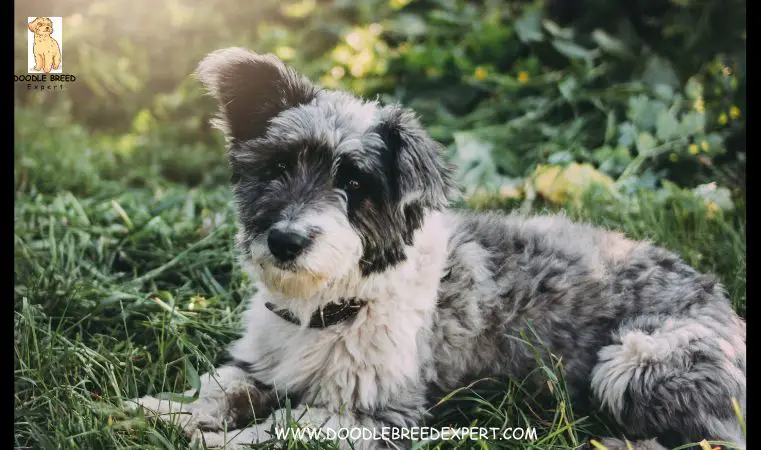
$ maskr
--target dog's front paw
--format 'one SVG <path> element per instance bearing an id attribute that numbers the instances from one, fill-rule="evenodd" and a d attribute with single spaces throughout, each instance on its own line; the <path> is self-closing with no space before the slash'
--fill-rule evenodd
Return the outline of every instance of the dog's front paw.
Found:
<path id="1" fill-rule="evenodd" d="M 146 416 L 163 420 L 179 426 L 189 435 L 197 429 L 208 430 L 218 430 L 224 428 L 224 422 L 213 406 L 201 401 L 197 400 L 191 403 L 161 399 L 149 396 L 144 397 L 126 402 L 126 408 L 133 411 L 142 410 Z"/>
<path id="2" fill-rule="evenodd" d="M 267 433 L 257 427 L 248 427 L 250 428 L 221 431 L 204 431 L 197 429 L 191 437 L 190 448 L 224 449 L 233 450 L 237 450 L 247 448 L 251 445 L 266 441 L 270 438 Z"/>

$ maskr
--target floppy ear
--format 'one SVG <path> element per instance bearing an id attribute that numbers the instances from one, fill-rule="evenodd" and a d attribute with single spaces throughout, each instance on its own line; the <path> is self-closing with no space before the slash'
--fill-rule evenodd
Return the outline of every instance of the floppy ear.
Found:
<path id="1" fill-rule="evenodd" d="M 453 188 L 451 177 L 451 169 L 444 161 L 441 154 L 441 146 L 429 136 L 412 111 L 398 107 L 386 107 L 381 120 L 374 130 L 381 138 L 390 154 L 391 166 L 391 176 L 395 179 L 390 183 L 397 188 L 393 198 L 403 206 L 414 203 L 426 208 L 441 209 L 447 206 L 447 197 Z"/>
<path id="2" fill-rule="evenodd" d="M 38 24 L 39 18 L 35 18 L 33 21 L 28 23 L 28 28 L 32 33 L 36 32 L 36 29 Z"/>
<path id="3" fill-rule="evenodd" d="M 219 104 L 219 114 L 213 125 L 223 131 L 233 143 L 261 137 L 266 131 L 270 120 L 282 111 L 298 105 L 310 102 L 318 91 L 308 79 L 285 65 L 273 55 L 260 55 L 241 48 L 228 48 L 215 51 L 204 58 L 200 63 L 196 71 L 198 78 Z"/>
<path id="4" fill-rule="evenodd" d="M 382 140 L 387 153 L 389 185 L 391 189 L 392 200 L 398 207 L 396 213 L 401 215 L 402 219 L 400 227 L 401 236 L 406 245 L 412 245 L 414 232 L 422 226 L 426 210 L 441 210 L 447 207 L 449 194 L 453 188 L 451 177 L 451 169 L 444 161 L 440 152 L 441 146 L 430 137 L 411 111 L 393 106 L 384 108 L 380 122 L 373 130 Z"/>

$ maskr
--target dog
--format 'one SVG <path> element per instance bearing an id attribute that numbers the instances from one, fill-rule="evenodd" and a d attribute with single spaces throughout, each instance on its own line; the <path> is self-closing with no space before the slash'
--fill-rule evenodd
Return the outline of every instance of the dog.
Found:
<path id="1" fill-rule="evenodd" d="M 643 449 L 714 439 L 746 445 L 731 399 L 736 400 L 745 416 L 746 370 L 746 324 L 733 310 L 723 288 L 710 276 L 701 274 L 667 250 L 557 215 L 536 216 L 448 211 L 453 188 L 452 171 L 414 113 L 400 106 L 362 100 L 346 92 L 323 90 L 273 56 L 257 54 L 237 47 L 209 53 L 198 66 L 197 76 L 218 103 L 219 113 L 212 123 L 225 134 L 240 227 L 236 239 L 243 266 L 258 286 L 245 315 L 245 332 L 229 349 L 231 360 L 203 378 L 197 400 L 186 404 L 144 396 L 131 405 L 176 423 L 210 447 L 237 448 L 270 439 L 270 430 L 283 424 L 285 413 L 277 399 L 292 397 L 290 416 L 315 429 L 413 427 L 425 420 L 433 392 L 448 392 L 486 374 L 530 379 L 537 363 L 534 349 L 543 348 L 561 358 L 571 396 L 593 398 L 596 406 L 622 427 L 622 435 L 602 442 L 610 448 L 626 448 L 624 437 Z M 402 448 L 410 442 L 361 438 L 340 440 L 340 448 Z M 533 338 L 513 339 L 530 328 Z M 253 417 L 266 418 L 263 423 L 251 423 Z"/>
<path id="2" fill-rule="evenodd" d="M 44 17 L 38 17 L 28 24 L 29 31 L 34 32 L 34 41 L 33 50 L 35 61 L 34 71 L 42 71 L 46 73 L 59 68 L 61 61 L 61 53 L 59 43 L 52 37 L 53 29 L 53 24 L 50 18 Z"/>

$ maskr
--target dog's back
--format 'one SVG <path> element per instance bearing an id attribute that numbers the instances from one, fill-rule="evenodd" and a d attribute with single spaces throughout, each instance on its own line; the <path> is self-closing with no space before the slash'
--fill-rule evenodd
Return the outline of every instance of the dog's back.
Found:
<path id="1" fill-rule="evenodd" d="M 630 241 L 621 235 L 568 220 L 564 215 L 524 217 L 518 215 L 464 214 L 452 216 L 453 231 L 449 244 L 449 270 L 441 285 L 436 333 L 436 357 L 441 386 L 451 387 L 467 376 L 498 372 L 524 377 L 536 366 L 536 349 L 546 356 L 548 350 L 562 359 L 568 385 L 577 397 L 592 392 L 599 403 L 625 424 L 631 436 L 671 438 L 677 443 L 713 435 L 721 428 L 721 437 L 737 442 L 743 440 L 736 423 L 730 399 L 735 398 L 744 404 L 745 380 L 745 325 L 732 310 L 723 288 L 710 277 L 697 272 L 674 254 L 645 242 Z M 696 416 L 691 410 L 699 404 L 715 415 Z M 521 331 L 529 343 L 521 342 Z M 653 408 L 671 413 L 655 413 Z"/>

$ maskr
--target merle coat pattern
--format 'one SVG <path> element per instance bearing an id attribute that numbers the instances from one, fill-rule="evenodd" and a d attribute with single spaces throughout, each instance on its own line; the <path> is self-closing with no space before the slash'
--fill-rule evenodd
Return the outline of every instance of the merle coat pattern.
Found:
<path id="1" fill-rule="evenodd" d="M 245 332 L 230 348 L 233 361 L 204 377 L 198 401 L 185 405 L 144 397 L 138 401 L 146 410 L 171 417 L 210 446 L 238 446 L 268 439 L 271 426 L 284 419 L 275 399 L 287 394 L 302 400 L 292 415 L 321 428 L 413 426 L 424 420 L 429 392 L 452 390 L 483 374 L 526 377 L 536 365 L 534 352 L 516 337 L 531 324 L 538 345 L 561 358 L 572 396 L 590 396 L 642 448 L 681 444 L 708 438 L 745 444 L 730 399 L 736 398 L 745 414 L 746 368 L 745 323 L 733 311 L 723 289 L 712 277 L 697 272 L 670 251 L 562 217 L 463 213 L 447 211 L 447 197 L 452 188 L 448 167 L 442 161 L 438 147 L 409 110 L 362 100 L 343 92 L 322 90 L 274 57 L 232 47 L 212 53 L 201 62 L 197 75 L 221 107 L 215 125 L 226 134 L 240 223 L 238 240 L 242 263 L 258 284 L 244 320 Z M 296 325 L 271 312 L 285 310 L 305 325 L 320 307 L 355 297 L 366 302 L 353 318 L 322 329 Z M 405 445 L 401 442 L 358 441 L 357 449 Z M 268 416 L 264 423 L 252 424 L 253 415 Z M 611 449 L 624 444 L 610 438 Z"/>

